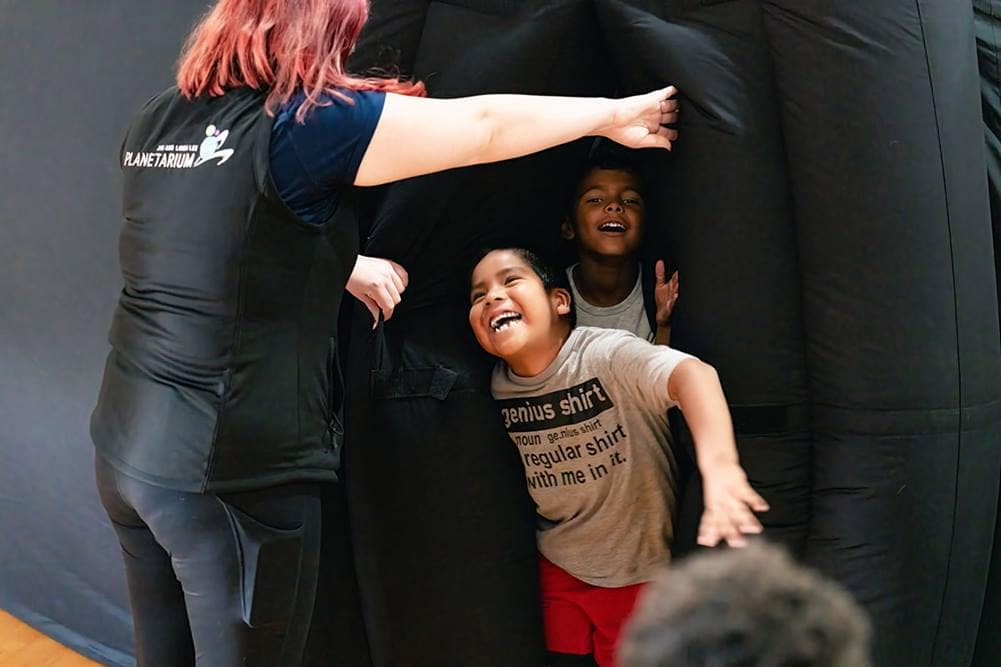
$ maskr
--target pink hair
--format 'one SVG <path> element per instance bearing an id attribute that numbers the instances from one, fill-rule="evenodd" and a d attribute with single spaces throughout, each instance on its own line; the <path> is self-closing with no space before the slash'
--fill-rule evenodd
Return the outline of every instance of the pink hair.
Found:
<path id="1" fill-rule="evenodd" d="M 206 94 L 219 97 L 228 89 L 245 86 L 268 93 L 264 106 L 270 115 L 301 88 L 306 96 L 295 117 L 300 123 L 313 107 L 330 105 L 324 94 L 347 99 L 337 88 L 386 91 L 409 95 L 425 95 L 424 85 L 395 78 L 365 78 L 350 76 L 344 68 L 368 16 L 368 0 L 219 0 L 197 25 L 189 37 L 181 55 L 177 78 L 178 88 L 189 98 Z"/>

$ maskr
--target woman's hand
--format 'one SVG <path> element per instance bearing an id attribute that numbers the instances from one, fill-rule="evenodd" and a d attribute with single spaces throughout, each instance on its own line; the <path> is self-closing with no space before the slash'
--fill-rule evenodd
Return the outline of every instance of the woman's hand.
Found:
<path id="1" fill-rule="evenodd" d="M 671 142 L 677 138 L 677 131 L 663 126 L 675 123 L 678 118 L 678 102 L 672 97 L 678 92 L 674 86 L 644 94 L 615 100 L 611 125 L 602 129 L 599 134 L 625 146 L 633 148 L 642 148 L 657 147 L 671 149 Z"/>
<path id="2" fill-rule="evenodd" d="M 656 310 L 655 317 L 657 326 L 667 326 L 679 294 L 679 276 L 676 270 L 668 281 L 666 279 L 666 270 L 664 260 L 658 260 L 655 265 L 655 275 L 654 294 Z"/>
<path id="3" fill-rule="evenodd" d="M 400 303 L 402 294 L 408 285 L 409 278 L 405 269 L 400 265 L 390 260 L 359 255 L 346 286 L 347 291 L 364 304 L 374 318 L 373 329 L 378 324 L 380 312 L 386 321 L 392 316 L 396 305 Z"/>
<path id="4" fill-rule="evenodd" d="M 746 545 L 745 534 L 756 534 L 762 532 L 762 526 L 753 512 L 766 512 L 769 508 L 767 502 L 752 489 L 741 466 L 735 462 L 726 462 L 710 467 L 703 472 L 704 500 L 704 509 L 699 528 L 698 543 L 703 546 L 712 547 L 724 540 L 730 547 L 738 547 Z"/>

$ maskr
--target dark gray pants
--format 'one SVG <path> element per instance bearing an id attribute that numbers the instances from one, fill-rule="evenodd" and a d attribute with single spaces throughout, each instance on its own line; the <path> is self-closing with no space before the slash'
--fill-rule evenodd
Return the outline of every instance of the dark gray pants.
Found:
<path id="1" fill-rule="evenodd" d="M 122 474 L 98 458 L 96 465 L 97 487 L 121 544 L 134 623 L 135 647 L 138 667 L 188 667 L 273 666 L 292 667 L 301 663 L 315 596 L 320 546 L 320 485 L 315 483 L 291 484 L 248 492 L 219 495 L 179 492 L 146 483 Z"/>

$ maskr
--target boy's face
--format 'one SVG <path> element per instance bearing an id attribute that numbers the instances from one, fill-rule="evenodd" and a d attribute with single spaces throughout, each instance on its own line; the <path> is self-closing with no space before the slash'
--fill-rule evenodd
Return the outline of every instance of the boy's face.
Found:
<path id="1" fill-rule="evenodd" d="M 594 168 L 579 183 L 574 218 L 569 224 L 564 223 L 562 230 L 564 238 L 576 241 L 579 253 L 588 253 L 603 257 L 630 257 L 638 252 L 643 230 L 644 204 L 639 188 L 638 179 L 628 171 Z"/>
<path id="2" fill-rule="evenodd" d="M 504 359 L 518 375 L 532 375 L 544 369 L 560 349 L 567 326 L 561 326 L 561 316 L 569 313 L 570 297 L 566 290 L 557 288 L 547 292 L 539 276 L 517 253 L 505 249 L 488 253 L 473 270 L 471 282 L 469 322 L 479 344 L 489 353 Z"/>

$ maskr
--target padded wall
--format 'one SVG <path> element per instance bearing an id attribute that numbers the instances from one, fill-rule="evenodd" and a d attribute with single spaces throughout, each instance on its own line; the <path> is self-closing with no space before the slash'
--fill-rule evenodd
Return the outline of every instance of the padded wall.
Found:
<path id="1" fill-rule="evenodd" d="M 836 3 L 796 0 L 765 2 L 767 33 L 775 67 L 797 225 L 814 433 L 814 500 L 807 559 L 847 585 L 875 616 L 878 664 L 924 665 L 969 664 L 977 633 L 997 504 L 1001 361 L 971 9 L 957 2 Z"/>
<path id="2" fill-rule="evenodd" d="M 643 152 L 651 187 L 650 255 L 674 257 L 683 286 L 676 311 L 672 344 L 713 364 L 719 372 L 733 413 L 741 459 L 753 483 L 773 508 L 763 519 L 770 536 L 798 553 L 804 546 L 809 515 L 810 437 L 797 255 L 776 101 L 770 90 L 771 64 L 763 37 L 759 2 L 752 0 L 686 9 L 681 2 L 652 4 L 649 8 L 617 0 L 598 0 L 596 6 L 607 50 L 626 93 L 641 93 L 663 82 L 674 82 L 681 91 L 680 136 L 670 157 L 657 152 Z M 701 513 L 701 498 L 688 494 L 683 521 L 692 522 Z"/>
<path id="3" fill-rule="evenodd" d="M 657 180 L 650 256 L 666 256 L 683 270 L 675 340 L 719 366 L 734 410 L 741 450 L 755 483 L 775 505 L 768 533 L 796 548 L 809 535 L 809 559 L 847 585 L 874 613 L 879 664 L 965 664 L 973 654 L 997 499 L 997 317 L 982 151 L 974 136 L 977 123 L 970 15 L 947 3 L 829 6 L 828 2 L 594 2 L 601 37 L 581 51 L 614 68 L 614 87 L 630 93 L 674 81 L 683 89 L 682 135 L 672 159 L 650 159 L 644 167 Z M 457 173 L 390 187 L 367 248 L 421 268 L 408 308 L 431 308 L 463 278 L 468 251 L 490 238 L 491 222 L 458 232 L 452 211 L 466 209 L 485 222 L 499 203 L 477 208 L 493 191 L 476 176 Z M 536 79 L 517 70 L 527 53 L 508 54 L 504 46 L 519 29 L 498 30 L 505 3 L 432 2 L 418 51 L 433 49 L 432 67 L 422 70 L 422 53 L 415 57 L 415 68 L 437 96 L 502 89 L 515 80 L 534 92 Z M 386 343 L 390 370 L 413 371 L 409 364 L 445 365 L 462 377 L 476 377 L 476 360 L 455 353 L 470 340 L 443 342 L 463 315 L 459 307 L 425 318 L 409 311 L 368 343 L 369 352 Z M 355 399 L 355 438 L 369 431 L 381 442 L 405 440 L 407 430 L 377 418 L 385 400 Z M 387 456 L 349 445 L 349 485 L 366 490 Z M 490 51 L 508 67 L 494 73 L 474 55 Z M 545 230 L 513 235 L 547 247 L 552 223 Z M 555 58 L 544 45 L 523 44 L 545 64 Z M 417 242 L 388 230 L 417 222 Z M 352 515 L 375 500 L 352 493 Z M 494 180 L 508 168 L 504 165 L 482 171 Z M 538 16 L 527 30 L 545 31 Z M 593 70 L 581 64 L 572 76 Z"/>

